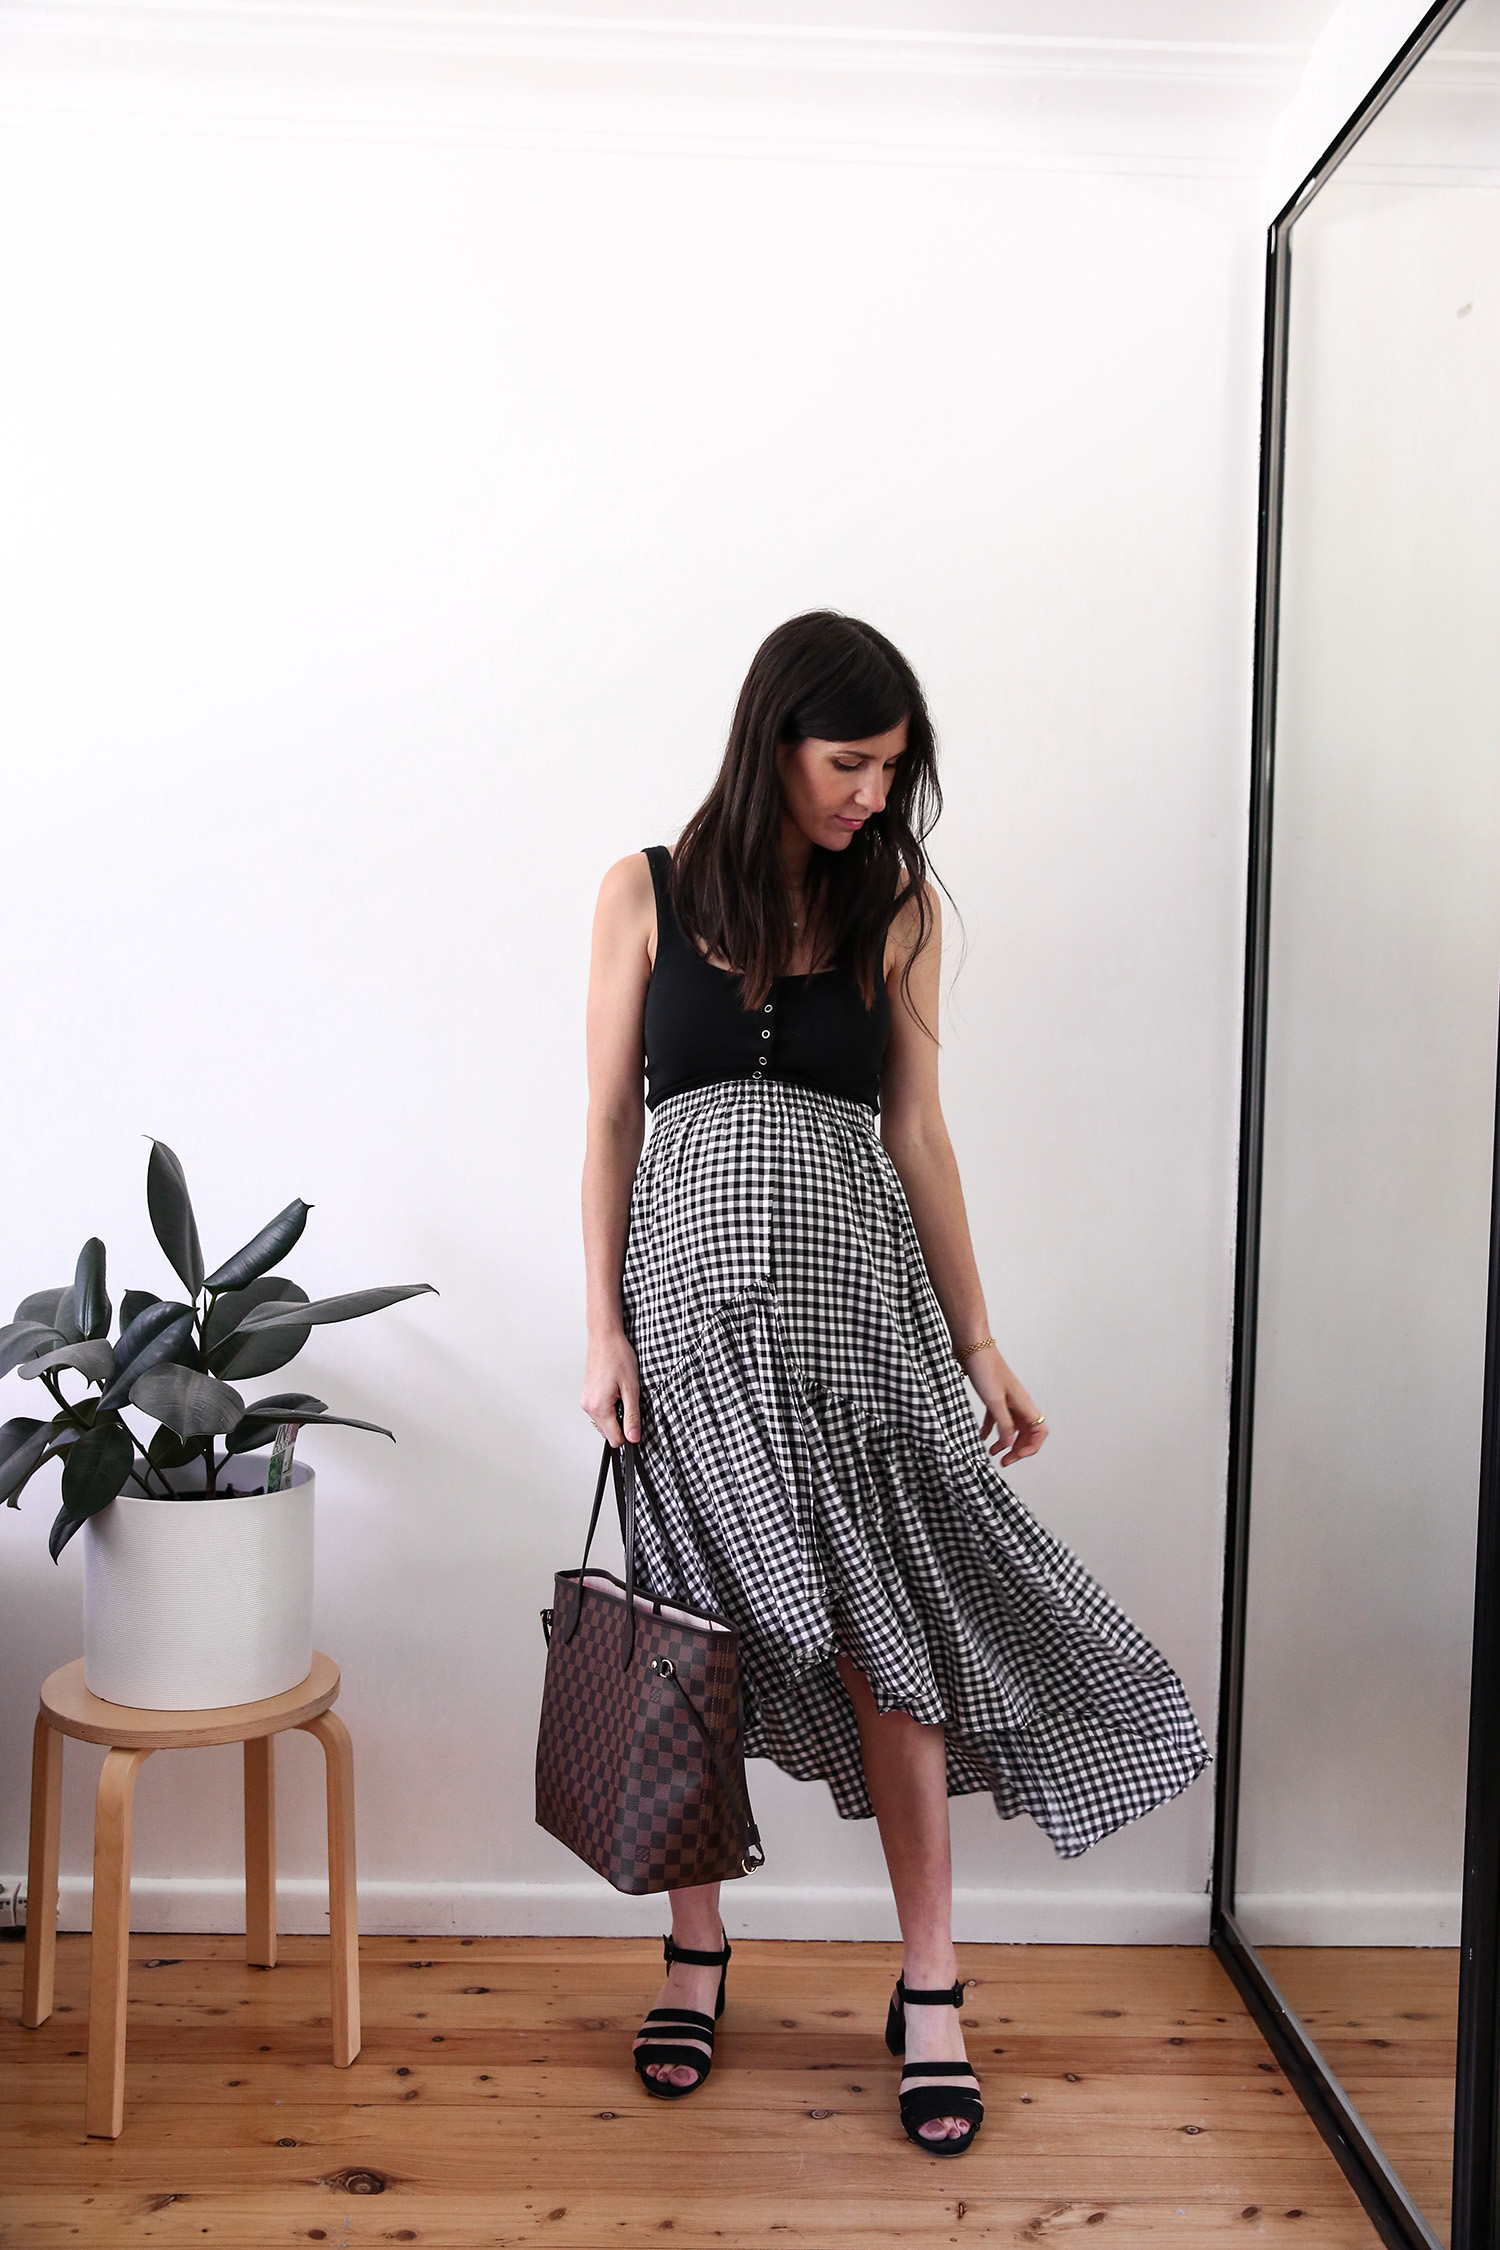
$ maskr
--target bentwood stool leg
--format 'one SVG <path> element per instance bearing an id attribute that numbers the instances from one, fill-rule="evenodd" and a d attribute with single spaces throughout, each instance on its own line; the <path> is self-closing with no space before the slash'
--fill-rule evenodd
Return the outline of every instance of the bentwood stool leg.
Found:
<path id="1" fill-rule="evenodd" d="M 22 2024 L 29 2027 L 39 2026 L 51 2015 L 54 1988 L 63 1738 L 39 1712 L 34 1729 L 22 2014 Z"/>
<path id="2" fill-rule="evenodd" d="M 274 1737 L 267 1735 L 244 1741 L 244 1828 L 246 1888 L 246 1957 L 248 1964 L 272 1969 L 277 1960 L 275 1853 Z"/>
<path id="3" fill-rule="evenodd" d="M 361 2043 L 352 1742 L 346 1726 L 334 1712 L 328 1710 L 304 1723 L 304 1730 L 316 1735 L 324 1749 L 326 1765 L 333 2037 L 335 2065 L 346 2068 L 357 2056 Z"/>
<path id="4" fill-rule="evenodd" d="M 96 1799 L 91 1957 L 90 2009 L 84 2129 L 89 2136 L 116 2138 L 122 2131 L 129 1938 L 131 1818 L 135 1779 L 150 1750 L 113 1748 L 106 1755 Z"/>

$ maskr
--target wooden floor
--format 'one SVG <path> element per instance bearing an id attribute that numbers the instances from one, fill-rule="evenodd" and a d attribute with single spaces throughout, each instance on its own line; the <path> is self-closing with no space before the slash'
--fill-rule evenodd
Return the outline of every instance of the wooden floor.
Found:
<path id="1" fill-rule="evenodd" d="M 1266 1964 L 1440 2240 L 1449 2241 L 1454 2128 L 1459 1962 L 1458 1948 L 1267 1948 Z"/>
<path id="2" fill-rule="evenodd" d="M 7 2250 L 120 2250 L 131 2244 L 262 2246 L 535 2245 L 571 2250 L 807 2245 L 822 2250 L 938 2245 L 1295 2243 L 1313 2250 L 1371 2250 L 1373 2231 L 1212 1956 L 1200 1949 L 966 1948 L 968 2050 L 983 2074 L 988 2122 L 971 2156 L 948 2162 L 923 2155 L 901 2137 L 882 2023 L 897 1953 L 890 1946 L 737 1943 L 718 2061 L 709 2087 L 683 2105 L 647 2100 L 627 2067 L 627 2045 L 659 1972 L 659 1947 L 637 1940 L 366 1940 L 363 1947 L 365 2049 L 348 2072 L 330 2065 L 325 1944 L 287 1939 L 275 1971 L 248 1969 L 233 1938 L 134 1938 L 124 2132 L 117 2143 L 82 2135 L 88 1939 L 60 1940 L 56 2013 L 39 2031 L 19 2028 L 20 1947 L 0 1947 L 0 2241 Z"/>

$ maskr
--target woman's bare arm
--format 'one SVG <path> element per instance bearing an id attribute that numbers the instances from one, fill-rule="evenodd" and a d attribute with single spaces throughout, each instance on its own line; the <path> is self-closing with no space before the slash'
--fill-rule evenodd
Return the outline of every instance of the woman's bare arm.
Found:
<path id="1" fill-rule="evenodd" d="M 587 1012 L 588 1120 L 582 1203 L 587 1285 L 587 1359 L 581 1404 L 603 1434 L 617 1444 L 622 1433 L 616 1405 L 623 1406 L 623 1434 L 634 1443 L 639 1437 L 639 1376 L 636 1358 L 624 1332 L 621 1290 L 632 1186 L 644 1138 L 644 1008 L 655 937 L 654 889 L 646 857 L 636 854 L 611 866 L 601 885 L 594 923 Z"/>
<path id="2" fill-rule="evenodd" d="M 957 1350 L 988 1336 L 989 1322 L 968 1223 L 960 1178 L 939 1100 L 937 1028 L 940 996 L 941 922 L 936 892 L 930 886 L 927 895 L 934 920 L 930 938 L 912 965 L 909 1004 L 901 989 L 901 973 L 915 935 L 915 910 L 900 914 L 892 933 L 895 958 L 887 979 L 891 1002 L 891 1036 L 881 1081 L 882 1139 L 903 1186 L 931 1279 Z M 967 1358 L 963 1369 L 986 1408 L 981 1438 L 997 1435 L 989 1450 L 1008 1464 L 1038 1451 L 1047 1433 L 1031 1397 L 994 1345 Z"/>

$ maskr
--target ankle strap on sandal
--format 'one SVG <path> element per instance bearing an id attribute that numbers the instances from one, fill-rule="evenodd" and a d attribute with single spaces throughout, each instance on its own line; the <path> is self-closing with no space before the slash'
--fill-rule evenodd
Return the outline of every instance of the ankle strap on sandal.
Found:
<path id="1" fill-rule="evenodd" d="M 681 1947 L 669 1934 L 663 1940 L 665 1962 L 669 1968 L 677 1961 L 693 1966 L 722 1967 L 726 1966 L 730 1957 L 730 1946 L 726 1934 L 723 1948 L 718 1953 Z"/>
<path id="2" fill-rule="evenodd" d="M 951 1987 L 932 1990 L 913 1990 L 906 1987 L 902 1978 L 898 1977 L 896 1993 L 903 2006 L 911 2004 L 930 2006 L 948 2005 L 958 2010 L 962 2007 L 966 1981 L 958 1978 Z"/>

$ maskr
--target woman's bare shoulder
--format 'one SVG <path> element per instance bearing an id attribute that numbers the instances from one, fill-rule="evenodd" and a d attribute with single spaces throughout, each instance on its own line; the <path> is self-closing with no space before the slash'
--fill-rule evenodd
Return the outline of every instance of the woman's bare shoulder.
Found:
<path id="1" fill-rule="evenodd" d="M 635 852 L 609 866 L 601 882 L 595 916 L 596 937 L 615 949 L 641 944 L 649 957 L 653 956 L 656 936 L 655 893 L 650 866 L 643 852 Z"/>
<path id="2" fill-rule="evenodd" d="M 938 888 L 929 878 L 923 885 L 920 893 L 926 916 L 919 910 L 917 889 L 904 879 L 892 915 L 886 951 L 886 974 L 903 973 L 919 947 L 924 951 L 941 944 L 942 924 Z"/>
<path id="3" fill-rule="evenodd" d="M 599 912 L 612 917 L 644 916 L 654 920 L 654 887 L 650 866 L 643 852 L 635 852 L 615 862 L 607 869 L 600 885 L 598 900 Z"/>
<path id="4" fill-rule="evenodd" d="M 600 887 L 600 897 L 621 900 L 653 896 L 654 890 L 651 869 L 644 851 L 636 851 L 614 862 L 605 872 Z"/>

